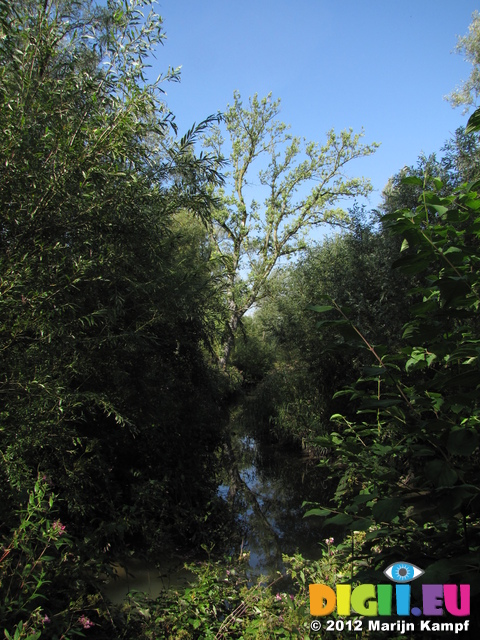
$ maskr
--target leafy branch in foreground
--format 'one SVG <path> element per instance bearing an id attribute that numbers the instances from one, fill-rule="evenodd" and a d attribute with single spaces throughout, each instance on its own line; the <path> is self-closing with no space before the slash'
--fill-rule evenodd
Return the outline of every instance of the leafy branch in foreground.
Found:
<path id="1" fill-rule="evenodd" d="M 392 353 L 380 345 L 372 345 L 360 329 L 351 326 L 345 313 L 334 302 L 314 308 L 317 312 L 341 313 L 342 320 L 325 320 L 341 329 L 350 328 L 349 336 L 375 360 L 364 368 L 363 375 L 351 387 L 338 392 L 337 396 L 347 397 L 356 409 L 356 419 L 339 414 L 331 416 L 337 430 L 317 439 L 317 443 L 335 451 L 335 459 L 328 461 L 339 479 L 335 500 L 336 508 L 320 510 L 323 516 L 336 513 L 325 522 L 366 532 L 366 552 L 379 543 L 382 550 L 377 562 L 384 564 L 393 556 L 407 556 L 427 568 L 426 579 L 431 580 L 437 576 L 443 581 L 457 574 L 470 583 L 474 592 L 480 592 L 480 541 L 478 533 L 480 498 L 479 443 L 480 439 L 480 408 L 478 397 L 480 382 L 480 216 L 479 183 L 465 185 L 448 196 L 440 196 L 442 182 L 434 179 L 423 189 L 417 208 L 385 215 L 383 221 L 392 233 L 403 238 L 402 255 L 393 265 L 410 275 L 420 277 L 422 284 L 411 291 L 410 321 L 405 325 L 400 347 Z"/>

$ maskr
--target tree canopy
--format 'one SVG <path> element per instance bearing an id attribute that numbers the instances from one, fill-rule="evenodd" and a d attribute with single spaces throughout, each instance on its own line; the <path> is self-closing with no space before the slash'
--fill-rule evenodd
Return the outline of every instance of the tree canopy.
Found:
<path id="1" fill-rule="evenodd" d="M 456 52 L 464 55 L 465 60 L 469 62 L 472 66 L 469 78 L 447 96 L 446 97 L 454 107 L 463 106 L 465 107 L 464 111 L 467 112 L 472 105 L 476 105 L 476 102 L 480 93 L 480 15 L 478 11 L 474 11 L 468 34 L 464 36 L 459 36 L 456 47 Z"/>
<path id="2" fill-rule="evenodd" d="M 212 209 L 210 237 L 222 264 L 223 284 L 229 311 L 220 360 L 224 366 L 228 359 L 238 324 L 244 314 L 266 295 L 268 280 L 278 262 L 295 254 L 306 246 L 306 234 L 310 228 L 323 224 L 340 224 L 347 220 L 348 214 L 341 206 L 343 199 L 367 195 L 371 189 L 369 181 L 363 178 L 350 178 L 346 176 L 347 165 L 356 159 L 374 153 L 379 144 L 362 144 L 363 133 L 354 134 L 351 129 L 336 133 L 332 130 L 327 133 L 325 143 L 310 142 L 290 134 L 288 126 L 277 119 L 280 112 L 280 101 L 268 96 L 262 99 L 255 95 L 249 101 L 248 107 L 244 107 L 240 94 L 235 91 L 234 101 L 224 115 L 229 154 L 227 185 L 217 192 L 222 204 Z M 218 126 L 205 142 L 207 147 L 220 155 L 224 153 L 225 140 Z M 262 204 L 251 196 L 252 183 L 258 186 L 264 197 Z"/>

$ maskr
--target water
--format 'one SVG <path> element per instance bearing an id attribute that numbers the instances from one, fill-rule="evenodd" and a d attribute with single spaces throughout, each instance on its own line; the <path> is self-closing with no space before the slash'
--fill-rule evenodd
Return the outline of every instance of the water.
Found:
<path id="1" fill-rule="evenodd" d="M 153 599 L 159 596 L 161 592 L 170 589 L 182 589 L 188 587 L 194 578 L 193 574 L 183 567 L 183 563 L 166 558 L 157 566 L 145 560 L 138 558 L 131 558 L 121 563 L 115 563 L 112 567 L 114 576 L 109 580 L 104 590 L 109 600 L 115 604 L 120 604 L 127 598 L 128 594 L 137 591 L 145 593 L 148 597 Z"/>
<path id="2" fill-rule="evenodd" d="M 259 575 L 272 576 L 283 569 L 282 554 L 291 555 L 298 551 L 307 559 L 318 559 L 322 553 L 320 545 L 327 534 L 321 529 L 322 521 L 319 517 L 303 518 L 307 507 L 302 506 L 305 501 L 326 504 L 331 493 L 326 477 L 326 472 L 318 468 L 314 460 L 299 449 L 261 443 L 241 428 L 234 427 L 230 442 L 224 453 L 224 479 L 217 492 L 236 513 L 239 537 L 242 541 L 238 548 L 229 550 L 233 553 L 249 552 L 249 576 L 254 577 Z M 139 559 L 130 559 L 113 567 L 117 577 L 107 585 L 106 594 L 110 600 L 117 603 L 123 601 L 130 590 L 144 591 L 153 599 L 164 589 L 186 587 L 193 576 L 183 568 L 182 563 L 166 557 L 158 567 Z"/>
<path id="3" fill-rule="evenodd" d="M 292 554 L 298 551 L 308 559 L 318 559 L 321 555 L 320 544 L 325 536 L 321 528 L 322 521 L 315 517 L 303 518 L 307 508 L 301 505 L 306 501 L 326 503 L 331 493 L 325 477 L 326 473 L 318 468 L 313 459 L 300 450 L 261 443 L 251 436 L 240 430 L 232 435 L 231 448 L 227 453 L 226 476 L 224 482 L 219 488 L 219 494 L 230 503 L 237 515 L 238 522 L 243 534 L 243 550 L 250 553 L 250 575 L 272 575 L 283 568 L 282 553 Z"/>

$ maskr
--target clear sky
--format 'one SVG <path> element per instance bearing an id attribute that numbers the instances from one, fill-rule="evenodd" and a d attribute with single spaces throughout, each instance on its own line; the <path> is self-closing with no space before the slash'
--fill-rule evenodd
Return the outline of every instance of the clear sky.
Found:
<path id="1" fill-rule="evenodd" d="M 474 11 L 480 4 L 469 0 L 290 0 L 161 0 L 156 9 L 163 16 L 167 40 L 152 62 L 152 78 L 169 66 L 182 66 L 182 83 L 166 85 L 167 101 L 182 134 L 195 122 L 224 109 L 232 102 L 233 90 L 238 89 L 245 101 L 255 93 L 281 98 L 281 120 L 292 125 L 292 133 L 322 143 L 327 129 L 365 129 L 365 142 L 377 141 L 382 145 L 375 155 L 350 165 L 352 174 L 370 178 L 375 189 L 370 199 L 371 207 L 378 205 L 381 191 L 390 177 L 404 166 L 414 164 L 421 153 L 437 152 L 458 126 L 467 123 L 461 108 L 455 110 L 442 98 L 468 77 L 471 67 L 460 55 L 453 52 L 458 35 L 466 35 Z"/>

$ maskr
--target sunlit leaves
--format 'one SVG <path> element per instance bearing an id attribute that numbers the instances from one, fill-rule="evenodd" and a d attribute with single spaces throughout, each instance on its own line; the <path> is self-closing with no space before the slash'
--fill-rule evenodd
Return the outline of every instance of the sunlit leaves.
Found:
<path id="1" fill-rule="evenodd" d="M 404 209 L 387 214 L 383 220 L 389 230 L 403 239 L 401 256 L 394 265 L 407 275 L 416 277 L 421 285 L 412 289 L 411 296 L 417 301 L 409 307 L 410 318 L 403 330 L 403 344 L 389 356 L 386 350 L 370 343 L 363 332 L 363 348 L 371 352 L 372 364 L 364 368 L 364 375 L 352 386 L 337 394 L 347 396 L 357 409 L 357 420 L 338 414 L 331 416 L 336 430 L 318 440 L 322 447 L 332 447 L 336 454 L 332 464 L 341 477 L 336 496 L 337 506 L 382 523 L 390 523 L 391 532 L 399 533 L 402 521 L 408 528 L 408 535 L 415 544 L 429 545 L 417 523 L 432 520 L 431 528 L 437 530 L 435 554 L 442 547 L 452 552 L 449 539 L 443 532 L 446 527 L 453 527 L 460 513 L 476 522 L 479 515 L 473 502 L 478 499 L 479 418 L 478 391 L 480 387 L 478 315 L 480 293 L 478 264 L 480 232 L 477 213 L 480 203 L 476 185 L 467 185 L 448 195 L 438 195 L 443 186 L 440 180 L 408 176 L 403 184 L 424 188 L 414 209 Z M 357 502 L 357 494 L 368 487 L 377 489 L 383 498 L 372 505 Z M 339 319 L 331 321 L 330 327 L 343 336 L 343 324 L 349 316 L 337 306 Z M 315 311 L 332 315 L 331 304 L 312 307 Z M 373 530 L 368 538 L 373 540 L 378 536 Z M 469 539 L 474 549 L 479 542 Z"/>
<path id="2" fill-rule="evenodd" d="M 212 469 L 207 464 L 218 430 L 211 409 L 212 397 L 203 349 L 209 342 L 207 314 L 217 302 L 212 295 L 205 235 L 192 220 L 188 232 L 179 228 L 179 215 L 187 210 L 208 219 L 210 182 L 220 181 L 217 159 L 193 153 L 195 140 L 211 125 L 213 117 L 191 128 L 177 144 L 169 138 L 173 118 L 164 104 L 160 83 L 177 75 L 170 70 L 154 84 L 144 82 L 145 56 L 164 39 L 159 15 L 141 16 L 146 1 L 113 2 L 97 7 L 88 2 L 27 0 L 15 4 L 0 38 L 0 122 L 6 134 L 0 141 L 0 245 L 0 389 L 2 394 L 1 469 L 8 487 L 25 488 L 39 465 L 53 477 L 79 537 L 84 533 L 95 555 L 103 542 L 113 549 L 150 520 L 141 514 L 151 509 L 161 531 L 170 498 L 164 498 L 161 509 L 152 507 L 152 500 L 171 483 L 173 511 L 182 500 L 204 503 L 200 495 L 210 497 Z M 195 497 L 182 490 L 170 468 L 185 476 L 202 477 Z M 192 460 L 188 460 L 186 431 L 196 433 L 197 449 Z"/>
<path id="3" fill-rule="evenodd" d="M 261 99 L 255 94 L 245 106 L 237 90 L 233 102 L 224 115 L 228 144 L 218 127 L 204 142 L 213 151 L 220 152 L 227 146 L 229 156 L 228 187 L 218 194 L 223 206 L 214 207 L 211 236 L 219 255 L 230 256 L 225 261 L 224 283 L 231 315 L 225 330 L 223 351 L 220 361 L 225 365 L 240 320 L 254 304 L 267 296 L 269 279 L 282 258 L 288 259 L 306 247 L 308 230 L 320 224 L 345 224 L 349 216 L 339 205 L 342 198 L 369 194 L 371 186 L 367 179 L 346 177 L 345 167 L 357 158 L 373 154 L 379 145 L 362 143 L 363 132 L 355 135 L 351 129 L 340 132 L 328 131 L 323 145 L 290 135 L 288 126 L 278 120 L 280 101 L 272 99 L 271 95 Z M 252 192 L 251 185 L 256 185 L 263 202 Z"/>

